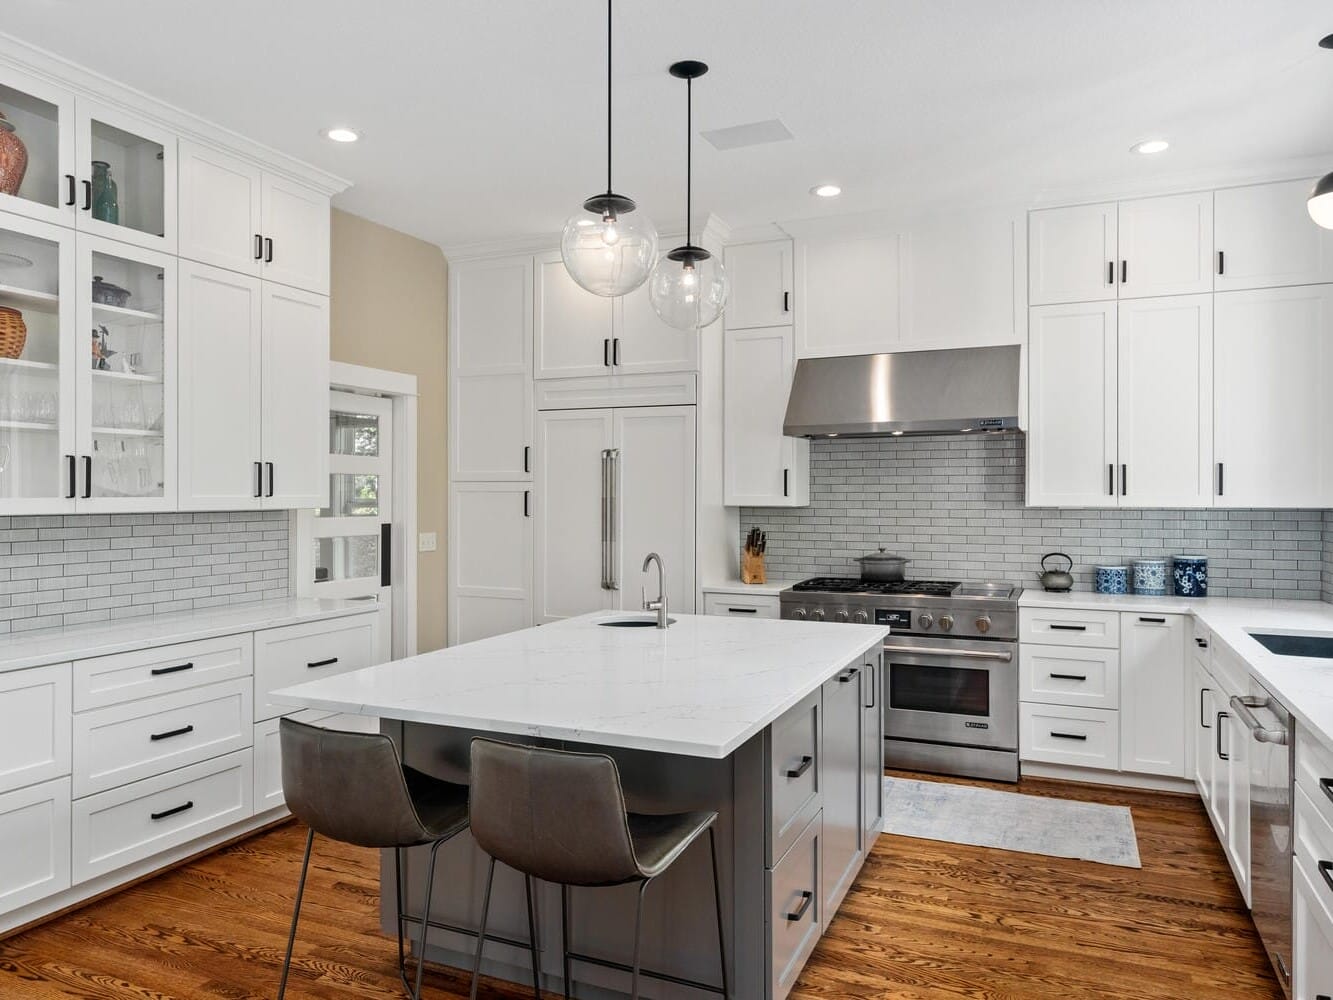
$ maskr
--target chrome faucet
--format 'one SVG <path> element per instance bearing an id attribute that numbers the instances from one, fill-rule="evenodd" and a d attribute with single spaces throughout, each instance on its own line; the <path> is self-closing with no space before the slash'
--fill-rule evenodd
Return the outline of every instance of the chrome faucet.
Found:
<path id="1" fill-rule="evenodd" d="M 668 614 L 668 600 L 665 587 L 665 571 L 661 557 L 655 552 L 651 552 L 645 557 L 642 567 L 642 572 L 646 573 L 651 563 L 656 562 L 658 573 L 659 592 L 656 601 L 649 601 L 646 597 L 646 588 L 642 588 L 643 598 L 643 610 L 657 612 L 657 629 L 666 629 L 669 623 Z"/>

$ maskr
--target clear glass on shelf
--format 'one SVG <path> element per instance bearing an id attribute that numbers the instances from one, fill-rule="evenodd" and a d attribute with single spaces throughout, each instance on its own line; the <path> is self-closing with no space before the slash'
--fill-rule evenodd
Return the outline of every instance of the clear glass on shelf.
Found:
<path id="1" fill-rule="evenodd" d="M 48 210 L 44 215 L 52 216 L 67 199 L 67 192 L 61 192 L 60 140 L 61 136 L 61 108 L 59 104 L 30 92 L 22 87 L 0 81 L 0 193 Z M 13 205 L 0 198 L 0 206 L 8 209 Z"/>
<path id="2" fill-rule="evenodd" d="M 79 196 L 91 202 L 89 210 L 80 215 L 107 225 L 126 228 L 153 237 L 162 237 L 166 230 L 167 195 L 166 150 L 161 142 L 106 122 L 93 115 L 86 125 L 90 133 L 89 162 L 81 164 L 81 169 L 90 181 L 91 190 Z"/>
<path id="3" fill-rule="evenodd" d="M 380 572 L 379 557 L 379 536 L 375 534 L 320 537 L 313 539 L 314 551 L 314 579 L 316 583 L 379 577 Z"/>

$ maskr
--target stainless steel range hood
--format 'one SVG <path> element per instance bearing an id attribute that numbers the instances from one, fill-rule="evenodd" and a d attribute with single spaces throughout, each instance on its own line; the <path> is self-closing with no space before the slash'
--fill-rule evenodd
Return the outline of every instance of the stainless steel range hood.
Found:
<path id="1" fill-rule="evenodd" d="M 1018 429 L 1021 347 L 1012 345 L 798 360 L 784 422 L 784 434 L 805 437 L 967 433 Z"/>

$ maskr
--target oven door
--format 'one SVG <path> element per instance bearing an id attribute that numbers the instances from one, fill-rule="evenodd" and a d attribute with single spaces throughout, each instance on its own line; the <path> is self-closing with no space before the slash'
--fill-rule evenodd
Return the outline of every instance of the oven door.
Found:
<path id="1" fill-rule="evenodd" d="M 885 738 L 1013 750 L 1018 746 L 1018 681 L 1017 642 L 1004 641 L 966 640 L 911 636 L 889 636 L 884 645 Z"/>

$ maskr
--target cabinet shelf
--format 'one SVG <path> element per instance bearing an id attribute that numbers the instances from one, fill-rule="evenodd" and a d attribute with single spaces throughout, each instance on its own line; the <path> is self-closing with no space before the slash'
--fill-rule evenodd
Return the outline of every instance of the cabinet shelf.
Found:
<path id="1" fill-rule="evenodd" d="M 54 363 L 30 361 L 20 359 L 0 358 L 0 371 L 8 369 L 31 373 L 57 373 L 58 365 Z"/>
<path id="2" fill-rule="evenodd" d="M 162 438 L 164 433 L 160 430 L 151 430 L 127 428 L 91 427 L 91 433 L 95 435 L 147 438 Z"/>
<path id="3" fill-rule="evenodd" d="M 139 320 L 155 322 L 162 322 L 162 314 L 125 307 L 118 307 L 100 303 L 92 303 L 93 317 L 114 323 L 118 321 L 129 320 Z"/>
<path id="4" fill-rule="evenodd" d="M 118 372 L 111 370 L 92 369 L 92 374 L 99 379 L 155 384 L 162 384 L 162 377 L 158 375 Z"/>
<path id="5" fill-rule="evenodd" d="M 28 431 L 46 431 L 51 432 L 57 430 L 58 425 L 54 423 L 37 422 L 6 420 L 0 420 L 0 429 Z"/>
<path id="6" fill-rule="evenodd" d="M 42 292 L 4 284 L 0 284 L 0 305 L 49 313 L 56 313 L 59 308 L 59 294 Z"/>

